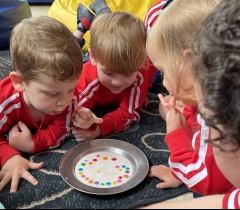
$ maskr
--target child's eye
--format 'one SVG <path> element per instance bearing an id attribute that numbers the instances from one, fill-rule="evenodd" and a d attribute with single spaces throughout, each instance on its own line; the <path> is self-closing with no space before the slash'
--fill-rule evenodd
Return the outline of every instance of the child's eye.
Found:
<path id="1" fill-rule="evenodd" d="M 54 97 L 58 95 L 58 93 L 45 93 L 49 96 Z"/>
<path id="2" fill-rule="evenodd" d="M 128 74 L 125 74 L 126 77 L 127 75 L 127 77 L 132 75 L 132 73 Z"/>
<path id="3" fill-rule="evenodd" d="M 108 72 L 103 72 L 107 75 L 112 75 L 114 73 Z"/>
<path id="4" fill-rule="evenodd" d="M 74 92 L 74 89 L 70 90 L 67 92 L 71 93 Z"/>

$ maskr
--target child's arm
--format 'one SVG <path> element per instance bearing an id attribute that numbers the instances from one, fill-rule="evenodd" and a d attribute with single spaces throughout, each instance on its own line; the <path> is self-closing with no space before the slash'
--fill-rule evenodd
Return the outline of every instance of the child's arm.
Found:
<path id="1" fill-rule="evenodd" d="M 42 168 L 44 163 L 43 162 L 39 163 L 35 163 L 31 162 L 19 155 L 14 155 L 5 162 L 2 167 L 0 173 L 0 181 L 1 179 L 0 186 L 0 192 L 11 180 L 11 184 L 10 193 L 13 193 L 17 191 L 18 184 L 20 178 L 23 178 L 28 181 L 34 185 L 38 185 L 38 181 L 27 171 L 30 169 L 38 169 Z M 3 152 L 1 149 L 1 153 Z"/>
<path id="2" fill-rule="evenodd" d="M 51 116 L 49 115 L 45 116 L 44 120 L 41 126 L 37 131 L 35 135 L 32 135 L 33 140 L 34 144 L 34 148 L 32 152 L 30 153 L 34 153 L 42 151 L 55 148 L 62 144 L 65 139 L 70 135 L 70 129 L 71 119 L 74 111 L 76 107 L 74 102 L 72 102 L 69 106 L 65 108 L 65 110 L 61 113 L 55 116 Z"/>
<path id="3" fill-rule="evenodd" d="M 164 165 L 155 165 L 157 166 L 153 166 L 150 168 L 148 176 L 151 177 L 156 177 L 163 181 L 156 185 L 156 187 L 161 189 L 170 188 L 176 188 L 183 184 L 183 182 L 173 176 L 171 168 L 168 167 Z M 167 133 L 182 128 L 182 122 L 181 120 L 179 111 L 175 108 L 176 104 L 176 100 L 175 97 L 171 97 L 169 101 L 166 101 L 163 95 L 161 94 L 158 95 L 162 105 L 166 110 L 166 127 Z"/>
<path id="4" fill-rule="evenodd" d="M 97 124 L 93 124 L 95 125 L 93 126 L 88 129 L 83 129 L 76 127 L 72 127 L 71 130 L 72 128 L 72 133 L 75 137 L 77 142 L 80 142 L 90 140 L 96 139 L 97 137 L 101 136 L 101 131 L 98 125 Z"/>
<path id="5" fill-rule="evenodd" d="M 30 169 L 41 169 L 44 163 L 43 162 L 39 163 L 34 163 L 29 161 L 21 156 L 21 153 L 20 153 L 15 149 L 9 146 L 9 145 L 4 136 L 4 132 L 2 128 L 0 131 L 0 162 L 1 166 L 0 177 L 1 182 L 0 183 L 0 192 L 11 180 L 11 187 L 10 192 L 16 192 L 18 184 L 20 178 L 23 178 L 35 185 L 38 183 L 36 179 L 27 171 Z M 3 127 L 6 128 L 6 126 Z"/>
<path id="6" fill-rule="evenodd" d="M 118 102 L 118 106 L 117 110 L 110 112 L 103 117 L 103 122 L 98 125 L 101 131 L 102 137 L 107 135 L 113 132 L 118 132 L 126 130 L 130 126 L 133 121 L 138 122 L 140 119 L 139 113 L 143 105 L 148 92 L 148 71 L 144 69 L 140 69 L 137 76 L 135 82 L 131 86 L 126 89 L 123 96 L 123 92 L 117 95 L 114 95 L 114 98 L 110 99 L 107 97 L 112 97 L 108 95 L 105 99 L 103 94 L 109 94 L 109 92 L 104 92 L 106 88 L 99 90 L 102 86 L 99 81 L 95 67 L 91 67 L 91 64 L 87 62 L 85 64 L 77 87 L 79 92 L 78 103 L 79 106 L 83 106 L 89 108 L 90 110 L 97 106 L 116 107 L 117 105 L 116 101 Z"/>
<path id="7" fill-rule="evenodd" d="M 222 203 L 224 195 L 222 194 L 220 195 L 214 195 L 206 196 L 198 198 L 191 199 L 185 200 L 179 200 L 167 202 L 163 202 L 150 205 L 145 207 L 145 209 L 197 209 L 221 209 L 223 208 Z"/>
<path id="8" fill-rule="evenodd" d="M 102 123 L 103 121 L 103 119 L 102 118 L 98 118 L 90 109 L 83 107 L 81 107 L 81 108 L 77 110 L 73 117 L 73 125 L 79 128 L 84 129 L 88 129 L 93 124 L 98 123 Z"/>
<path id="9" fill-rule="evenodd" d="M 13 126 L 9 133 L 9 145 L 17 150 L 21 152 L 31 153 L 33 151 L 34 147 L 34 143 L 32 137 L 31 131 L 28 128 L 23 122 L 19 121 L 16 125 Z"/>
<path id="10" fill-rule="evenodd" d="M 183 183 L 183 182 L 173 176 L 171 168 L 168 167 L 164 165 L 155 165 L 151 167 L 150 167 L 148 175 L 150 177 L 155 177 L 163 181 L 161 181 L 161 182 L 156 185 L 156 188 L 160 189 L 171 188 L 176 188 L 182 185 Z"/>
<path id="11" fill-rule="evenodd" d="M 107 114 L 103 117 L 103 121 L 101 124 L 97 125 L 101 128 L 102 136 L 105 136 L 113 132 L 118 132 L 126 130 L 131 124 L 133 122 L 138 122 L 140 119 L 139 113 L 143 105 L 148 92 L 148 74 L 147 70 L 140 70 L 134 83 L 129 87 L 127 89 L 124 95 L 122 100 L 119 105 L 118 109 Z"/>
<path id="12" fill-rule="evenodd" d="M 180 180 L 191 190 L 203 195 L 214 194 L 222 192 L 223 193 L 227 191 L 232 188 L 232 184 L 224 177 L 218 168 L 215 162 L 211 145 L 207 144 L 205 141 L 209 136 L 209 128 L 205 125 L 204 121 L 197 112 L 196 108 L 190 106 L 186 106 L 184 110 L 184 114 L 186 117 L 186 128 L 175 130 L 166 134 L 165 141 L 170 151 L 169 166 L 171 167 L 173 174 L 176 178 Z"/>
<path id="13" fill-rule="evenodd" d="M 73 125 L 74 125 L 71 129 L 73 134 L 78 142 L 95 139 L 96 138 L 101 135 L 101 131 L 98 125 L 96 125 L 103 122 L 103 120 L 102 118 L 98 118 L 90 109 L 83 107 L 79 107 L 79 108 L 76 112 L 73 117 Z"/>

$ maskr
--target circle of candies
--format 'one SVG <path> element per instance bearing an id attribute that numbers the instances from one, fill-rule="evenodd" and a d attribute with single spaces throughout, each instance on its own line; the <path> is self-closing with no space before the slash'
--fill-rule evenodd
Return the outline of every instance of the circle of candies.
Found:
<path id="1" fill-rule="evenodd" d="M 118 176 L 118 180 L 117 181 L 102 183 L 104 182 L 100 183 L 97 181 L 95 181 L 91 180 L 83 174 L 83 168 L 79 168 L 78 170 L 78 174 L 87 181 L 88 181 L 89 184 L 93 184 L 103 186 L 107 186 L 116 185 L 118 182 L 119 184 L 121 183 L 123 178 L 129 178 L 128 174 L 130 169 L 130 168 L 124 165 L 120 166 L 116 165 L 115 167 L 120 173 L 123 169 L 125 173 L 123 176 Z M 95 162 L 97 161 L 97 159 L 93 159 L 91 163 L 91 161 L 89 162 L 87 161 L 89 160 L 85 160 L 85 162 L 88 162 L 88 164 L 91 165 Z M 86 166 L 86 163 L 82 163 L 81 162 L 81 166 Z M 108 157 L 103 157 L 103 160 L 108 160 Z M 114 161 L 118 160 L 115 158 L 110 159 L 113 161 Z M 101 155 L 96 155 L 97 158 L 101 157 L 99 156 Z M 100 170 L 97 170 L 97 173 L 100 173 Z"/>

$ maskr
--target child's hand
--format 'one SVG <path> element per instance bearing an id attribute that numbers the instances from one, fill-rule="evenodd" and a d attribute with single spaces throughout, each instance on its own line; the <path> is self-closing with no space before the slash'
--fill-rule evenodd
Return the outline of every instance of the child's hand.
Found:
<path id="1" fill-rule="evenodd" d="M 162 94 L 158 94 L 160 100 L 163 106 L 168 110 L 166 116 L 166 121 L 167 133 L 168 133 L 174 130 L 181 129 L 182 127 L 182 121 L 179 112 L 175 107 L 176 105 L 176 101 L 175 97 L 171 97 L 169 102 L 167 102 Z"/>
<path id="2" fill-rule="evenodd" d="M 162 189 L 169 188 L 176 188 L 182 185 L 183 183 L 183 182 L 175 178 L 172 174 L 171 168 L 168 167 L 164 165 L 155 165 L 157 166 L 153 166 L 149 169 L 148 176 L 151 177 L 156 177 L 161 180 L 164 181 L 156 185 L 156 188 Z"/>
<path id="3" fill-rule="evenodd" d="M 74 127 L 70 128 L 72 129 L 72 133 L 75 137 L 77 141 L 78 142 L 90 140 L 92 140 L 96 138 L 101 135 L 101 131 L 98 125 L 97 126 L 97 127 L 95 131 L 89 131 L 87 130 Z"/>
<path id="4" fill-rule="evenodd" d="M 31 153 L 32 152 L 34 148 L 34 144 L 33 142 L 31 133 L 27 126 L 22 122 L 20 121 L 10 130 L 9 135 L 9 145 L 17 150 L 21 152 Z"/>
<path id="5" fill-rule="evenodd" d="M 27 171 L 30 169 L 38 169 L 42 168 L 44 164 L 43 162 L 37 163 L 35 163 L 31 162 L 19 155 L 14 155 L 6 161 L 2 168 L 0 172 L 0 181 L 1 179 L 0 186 L 0 191 L 12 180 L 11 184 L 10 193 L 13 193 L 17 191 L 18 184 L 20 178 L 23 178 L 28 181 L 34 185 L 38 185 L 38 181 Z"/>
<path id="6" fill-rule="evenodd" d="M 73 119 L 73 125 L 78 128 L 86 129 L 90 127 L 92 124 L 97 123 L 102 123 L 103 121 L 103 119 L 102 118 L 98 118 L 90 109 L 86 108 L 81 108 L 74 114 Z"/>

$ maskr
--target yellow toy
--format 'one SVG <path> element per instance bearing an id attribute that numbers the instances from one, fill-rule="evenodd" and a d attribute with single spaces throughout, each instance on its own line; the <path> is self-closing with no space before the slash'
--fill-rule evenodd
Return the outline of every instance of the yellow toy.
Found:
<path id="1" fill-rule="evenodd" d="M 89 8 L 89 5 L 94 1 L 92 0 L 55 0 L 50 8 L 49 13 L 48 11 L 48 16 L 52 17 L 62 22 L 63 23 L 73 32 L 76 30 L 77 26 L 77 7 L 79 3 L 80 3 Z M 127 11 L 132 13 L 144 20 L 147 11 L 149 7 L 151 7 L 155 2 L 156 4 L 157 0 L 106 0 L 107 4 L 110 8 L 112 12 L 119 11 Z M 83 51 L 87 51 L 89 47 L 90 35 L 89 30 L 84 36 L 84 38 L 86 42 L 83 48 Z"/>

